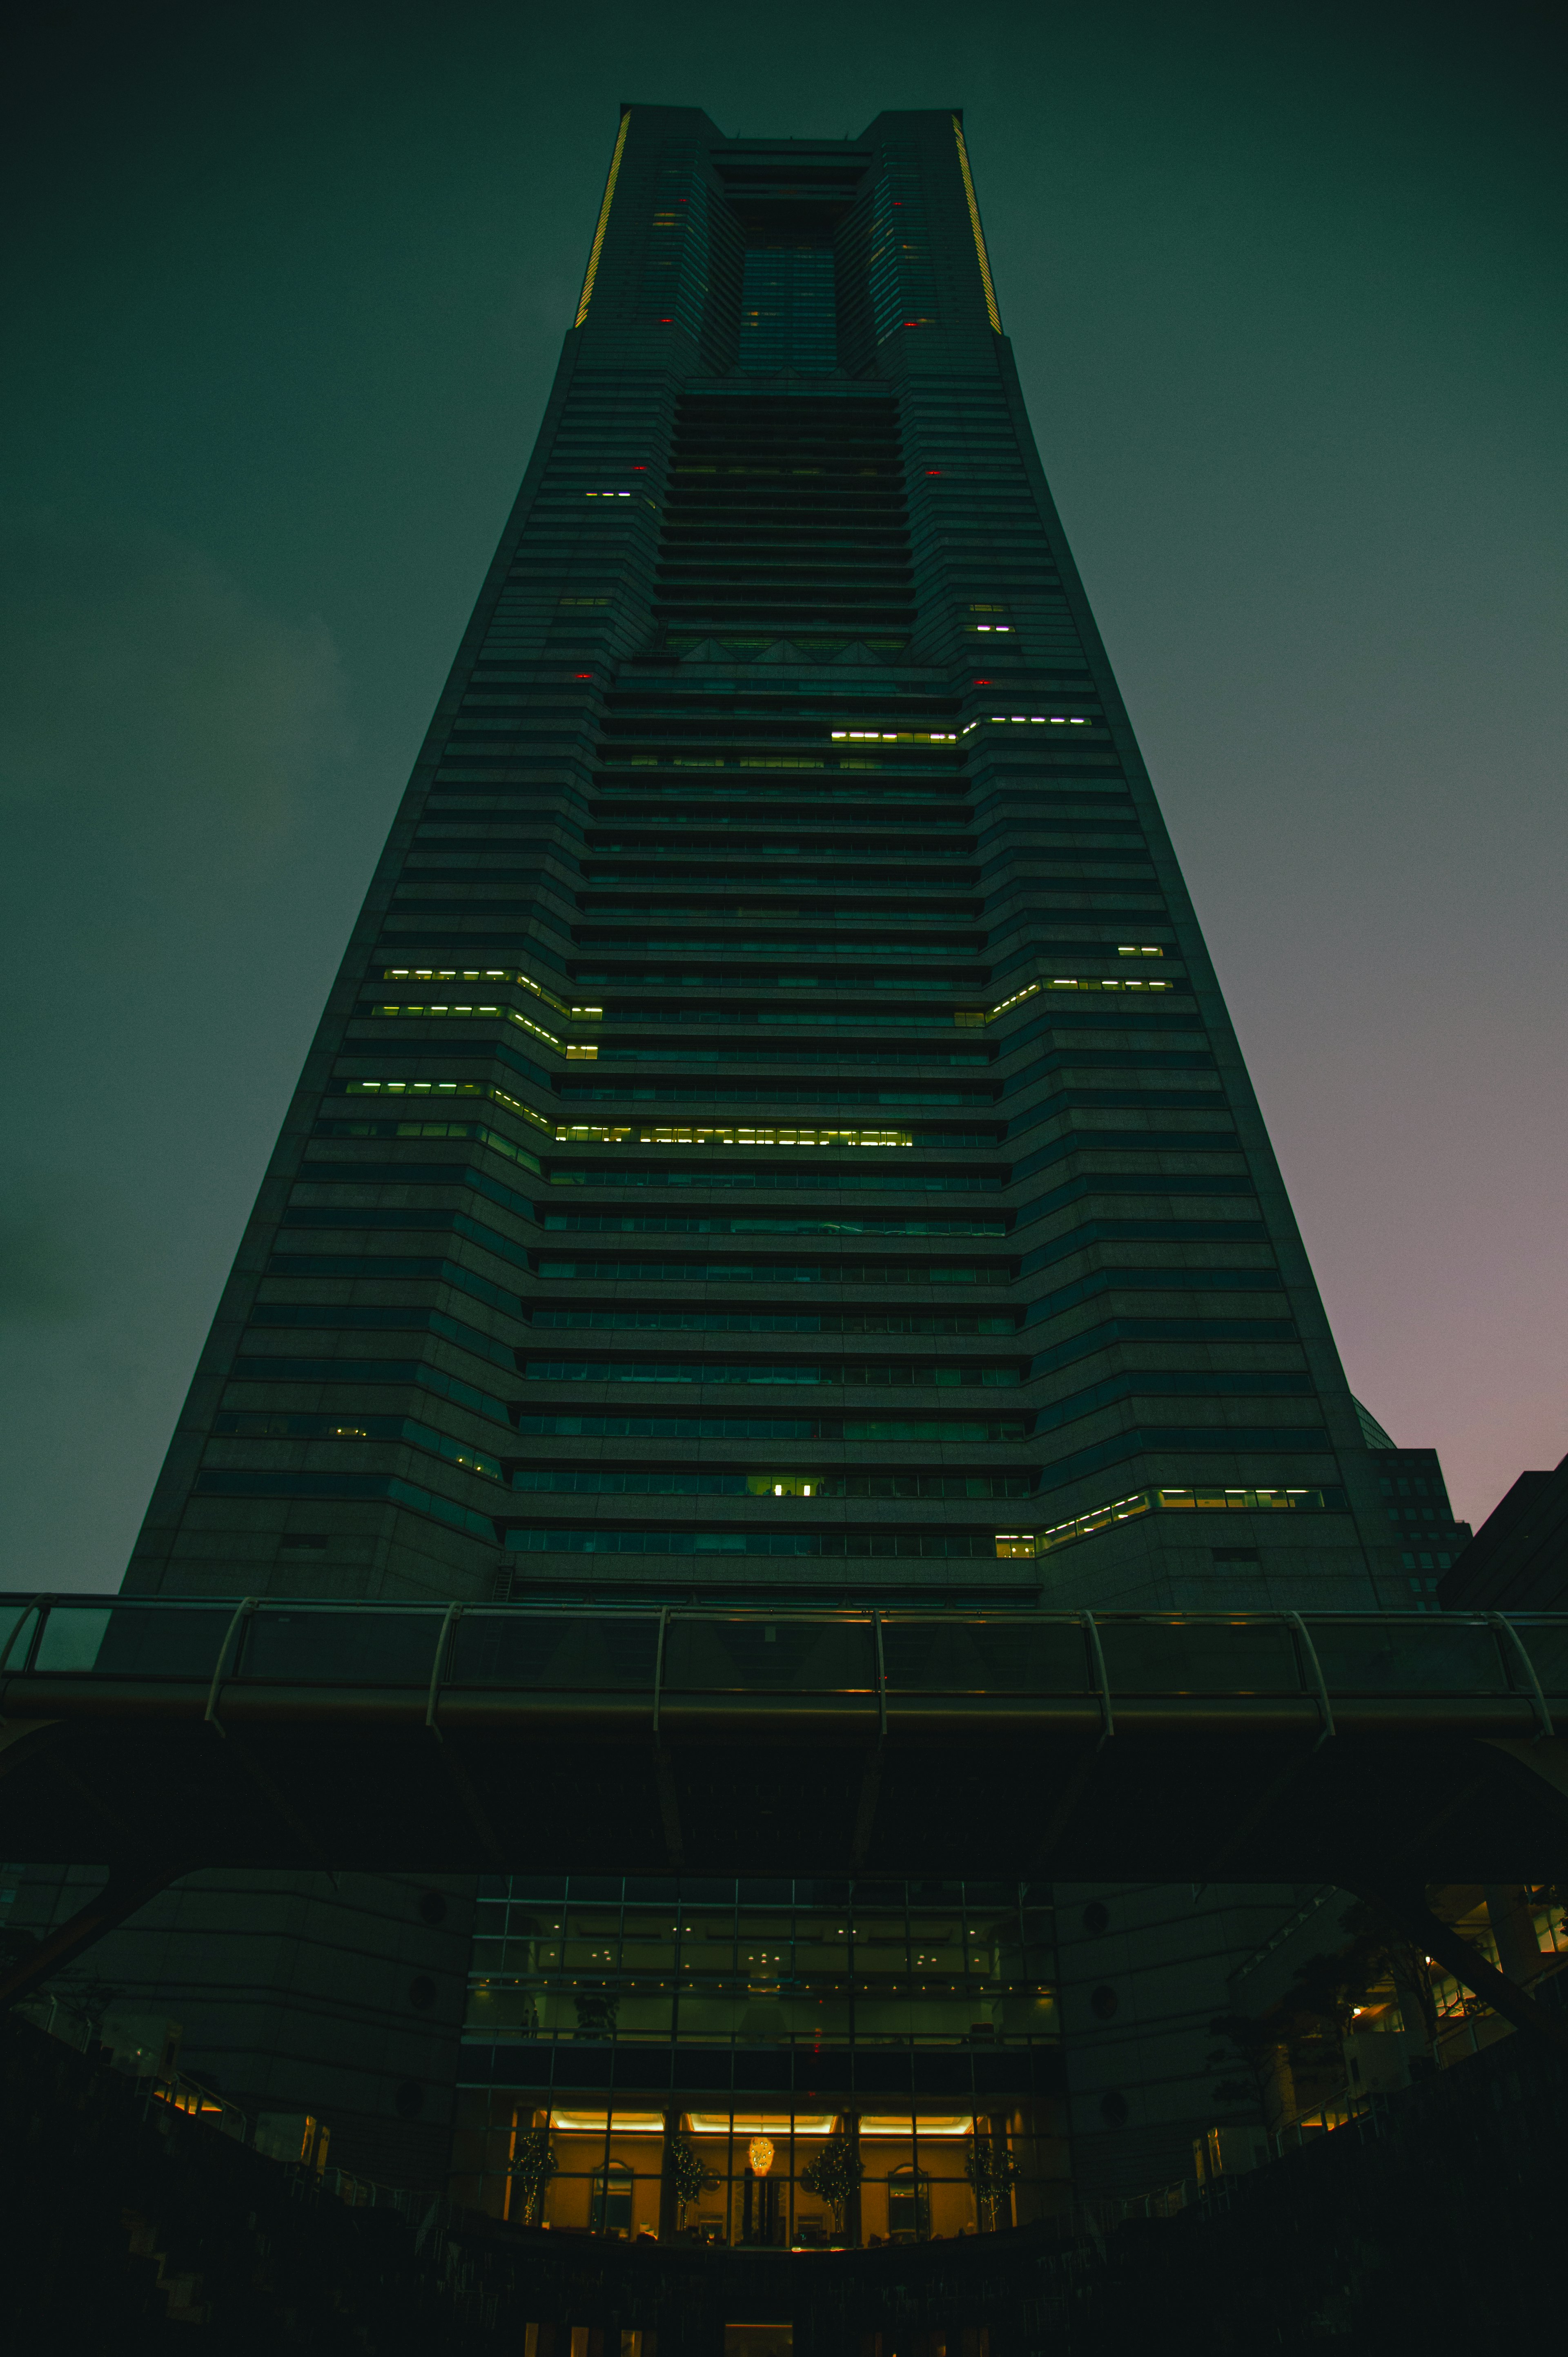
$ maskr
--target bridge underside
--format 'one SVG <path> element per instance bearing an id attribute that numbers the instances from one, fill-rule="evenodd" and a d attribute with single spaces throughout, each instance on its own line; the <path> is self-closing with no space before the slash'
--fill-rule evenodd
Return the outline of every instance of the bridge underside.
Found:
<path id="1" fill-rule="evenodd" d="M 199 1689 L 82 1683 L 24 1698 L 48 1717 L 21 1717 L 14 1683 L 0 1759 L 0 1838 L 14 1862 L 90 1862 L 122 1870 L 158 1858 L 196 1866 L 748 1876 L 1325 1881 L 1347 1888 L 1444 1881 L 1561 1878 L 1568 1861 L 1568 1738 L 1531 1738 L 1528 1710 L 1508 1699 L 1336 1705 L 1333 1732 L 1300 1700 L 1117 1702 L 1113 1722 L 1094 1705 L 970 1698 L 909 1708 L 762 1695 L 664 1701 L 655 1730 L 645 1698 L 445 1694 L 437 1713 L 411 1690 L 230 1689 L 214 1718 Z"/>

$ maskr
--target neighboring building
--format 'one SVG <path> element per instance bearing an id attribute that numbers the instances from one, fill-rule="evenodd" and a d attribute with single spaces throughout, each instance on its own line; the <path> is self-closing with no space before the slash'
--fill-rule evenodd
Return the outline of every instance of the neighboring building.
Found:
<path id="1" fill-rule="evenodd" d="M 380 864 L 243 1240 L 127 1577 L 139 1592 L 757 1603 L 853 1597 L 885 1606 L 1363 1609 L 1408 1596 L 1369 1453 L 1229 1016 L 1039 463 L 998 313 L 958 115 L 886 113 L 855 141 L 726 139 L 696 111 L 636 108 L 623 115 L 581 299 L 532 462 Z M 735 2154 L 771 2141 L 779 2186 L 838 2122 L 885 2143 L 862 2230 L 897 2233 L 986 2209 L 953 2154 L 1000 2135 L 1026 2158 L 1021 2207 L 1095 2190 L 1176 2176 L 1210 2116 L 1208 2019 L 1292 1893 L 1058 1890 L 1059 1957 L 1044 1887 L 725 1885 L 563 1888 L 498 1877 L 481 1891 L 463 2164 L 499 2202 L 506 2162 L 545 2113 L 577 2121 L 561 2219 L 635 2232 L 671 2120 L 722 2142 L 727 2190 L 697 2213 L 768 2237 L 806 2222 Z M 430 2169 L 446 2135 L 468 1895 L 405 1883 L 300 1877 L 262 1954 L 255 1878 L 206 1875 L 119 1938 L 123 1976 L 182 1971 L 185 2059 L 281 2107 L 292 2090 L 333 2121 L 335 2158 Z M 847 1856 L 846 1828 L 808 1826 L 802 1853 Z M 1072 2054 L 1065 2099 L 1054 1987 Z"/>
<path id="2" fill-rule="evenodd" d="M 1566 1456 L 1552 1472 L 1530 1470 L 1522 1473 L 1445 1572 L 1440 1589 L 1442 1608 L 1452 1610 L 1557 1611 L 1568 1609 L 1568 1459 Z"/>
<path id="3" fill-rule="evenodd" d="M 1376 1468 L 1387 1521 L 1394 1527 L 1406 1592 L 1401 1608 L 1423 1612 L 1438 1610 L 1441 1583 L 1460 1553 L 1472 1540 L 1471 1525 L 1455 1519 L 1435 1449 L 1400 1449 L 1363 1405 L 1355 1403 Z"/>
<path id="4" fill-rule="evenodd" d="M 1432 2067 L 1449 2069 L 1513 2031 L 1510 2024 L 1418 1947 L 1383 1935 L 1351 1893 L 1327 1887 L 1310 1893 L 1300 1909 L 1232 1973 L 1227 2017 L 1218 2026 L 1233 2053 L 1236 2074 L 1255 2077 L 1262 2093 L 1264 2125 L 1271 2133 L 1309 2134 L 1337 2123 L 1361 2096 L 1395 2092 Z M 1561 1891 L 1550 1886 L 1507 1884 L 1434 1886 L 1427 1894 L 1434 1912 L 1472 1944 L 1485 1961 L 1539 1996 L 1541 1981 L 1555 1977 L 1568 1962 L 1568 1931 Z"/>

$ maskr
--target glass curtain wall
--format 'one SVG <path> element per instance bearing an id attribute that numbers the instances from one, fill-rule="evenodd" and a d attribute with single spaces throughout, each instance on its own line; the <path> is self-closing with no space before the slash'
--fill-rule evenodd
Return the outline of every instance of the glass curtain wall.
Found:
<path id="1" fill-rule="evenodd" d="M 1059 2167 L 1051 2116 L 1058 2061 L 1050 1906 L 1044 1888 L 1008 1884 L 648 1882 L 493 1877 L 482 1889 L 469 1996 L 458 2160 L 460 2197 L 517 2222 L 622 2237 L 675 2232 L 704 2240 L 809 2247 L 849 2241 L 918 2240 L 1002 2227 L 1056 2206 Z"/>
<path id="2" fill-rule="evenodd" d="M 464 2192 L 489 2212 L 519 2224 L 618 2239 L 659 2238 L 667 2147 L 677 2147 L 691 2175 L 668 2205 L 675 2239 L 802 2250 L 946 2239 L 1004 2230 L 1047 2209 L 1058 2180 L 1043 2164 L 1038 2147 L 1050 2141 L 1028 2111 L 1010 2114 L 740 2110 L 596 2109 L 566 2102 L 549 2108 L 491 2096 L 487 2125 L 466 2131 L 471 2158 L 483 2158 Z M 837 2149 L 852 2154 L 861 2172 L 852 2184 L 831 2166 Z"/>

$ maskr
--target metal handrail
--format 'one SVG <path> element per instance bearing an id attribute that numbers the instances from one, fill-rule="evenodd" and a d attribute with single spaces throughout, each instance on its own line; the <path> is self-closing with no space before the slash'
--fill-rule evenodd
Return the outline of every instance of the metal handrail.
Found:
<path id="1" fill-rule="evenodd" d="M 1283 1616 L 1294 1629 L 1313 1683 L 1321 1719 L 1321 1727 L 1316 1748 L 1335 1736 L 1336 1727 L 1326 1679 L 1317 1652 L 1300 1613 L 1293 1611 Z"/>
<path id="2" fill-rule="evenodd" d="M 1535 1665 L 1512 1621 L 1500 1612 L 1491 1612 L 1487 1615 L 1488 1621 L 1502 1631 L 1509 1641 L 1526 1674 L 1527 1688 L 1537 1721 L 1534 1742 L 1553 1735 L 1554 1725 Z"/>
<path id="3" fill-rule="evenodd" d="M 887 1687 L 881 1612 L 873 1612 L 872 1619 L 875 1636 L 876 1679 L 879 1717 L 879 1735 L 885 1738 L 887 1731 Z"/>
<path id="4" fill-rule="evenodd" d="M 663 1666 L 666 1639 L 670 1616 L 670 1609 L 667 1605 L 660 1609 L 658 1635 L 653 1678 L 651 1727 L 655 1738 L 659 1735 Z"/>
<path id="5" fill-rule="evenodd" d="M 77 1693 L 83 1680 L 108 1695 L 120 1684 L 206 1689 L 204 1720 L 223 1734 L 228 1685 L 237 1680 L 261 1702 L 281 1687 L 410 1688 L 409 1704 L 435 1735 L 471 1680 L 455 1683 L 455 1626 L 465 1614 L 484 1628 L 535 1626 L 542 1637 L 567 1624 L 642 1630 L 652 1664 L 626 1673 L 609 1661 L 585 1663 L 574 1684 L 640 1693 L 657 1735 L 671 1703 L 670 1636 L 674 1620 L 739 1632 L 764 1620 L 800 1631 L 855 1633 L 856 1662 L 832 1664 L 811 1691 L 849 1695 L 875 1681 L 879 1732 L 927 1695 L 987 1694 L 993 1704 L 1093 1706 L 1107 1736 L 1165 1695 L 1193 1707 L 1206 1698 L 1283 1702 L 1304 1694 L 1315 1702 L 1320 1744 L 1362 1716 L 1372 1701 L 1502 1706 L 1524 1717 L 1537 1739 L 1554 1733 L 1553 1708 L 1532 1648 L 1548 1640 L 1547 1674 L 1568 1694 L 1568 1646 L 1557 1668 L 1558 1631 L 1568 1638 L 1568 1614 L 1228 1614 L 1009 1611 L 961 1604 L 947 1609 L 773 1604 L 620 1607 L 445 1605 L 407 1607 L 399 1600 L 331 1600 L 321 1608 L 364 1629 L 364 1661 L 349 1652 L 326 1673 L 315 1667 L 307 1626 L 296 1652 L 257 1678 L 244 1662 L 248 1619 L 275 1606 L 295 1617 L 302 1609 L 289 1598 L 124 1598 L 16 1593 L 5 1598 L 16 1616 L 0 1641 L 0 1680 L 9 1720 L 23 1702 L 34 1717 L 55 1694 Z M 189 1665 L 137 1643 L 119 1663 L 107 1642 L 95 1661 L 39 1669 L 53 1613 L 190 1614 L 226 1621 L 215 1658 L 180 1647 Z M 894 1651 L 902 1631 L 991 1631 L 994 1641 L 1043 1627 L 1078 1631 L 1079 1646 L 1031 1667 L 1030 1676 L 999 1686 L 980 1673 L 945 1684 L 940 1659 L 931 1683 L 913 1661 L 898 1674 Z M 1294 1660 L 1251 1663 L 1245 1646 L 1232 1669 L 1223 1642 L 1191 1661 L 1182 1639 L 1197 1626 L 1229 1631 L 1291 1631 Z M 409 1663 L 388 1668 L 377 1662 L 376 1614 L 433 1621 L 431 1639 L 413 1637 Z M 487 1683 L 523 1691 L 532 1684 L 528 1644 L 518 1661 L 484 1676 Z M 739 1662 L 732 1677 L 699 1680 L 700 1691 L 757 1692 Z M 1124 1631 L 1140 1638 L 1137 1657 L 1122 1666 L 1115 1649 Z"/>
<path id="6" fill-rule="evenodd" d="M 220 1693 L 229 1661 L 230 1652 L 237 1632 L 262 1599 L 253 1597 L 242 1599 L 231 1618 L 220 1646 L 210 1685 L 204 1717 L 204 1722 L 212 1725 L 220 1736 L 226 1736 L 217 1708 Z"/>
<path id="7" fill-rule="evenodd" d="M 37 1612 L 39 1616 L 38 1627 L 41 1629 L 47 1607 L 53 1601 L 53 1592 L 44 1592 L 32 1597 L 24 1603 L 0 1652 L 0 1675 L 4 1675 L 7 1669 L 12 1647 L 18 1634 L 27 1624 L 31 1613 Z M 33 1641 L 29 1638 L 28 1651 Z M 38 1630 L 31 1633 L 36 1637 Z"/>
<path id="8" fill-rule="evenodd" d="M 875 1612 L 888 1620 L 1001 1620 L 1010 1624 L 1081 1626 L 1081 1609 L 1036 1607 L 1021 1591 L 1017 1599 L 992 1600 L 983 1597 L 943 1606 L 927 1601 L 802 1602 L 786 1595 L 757 1601 L 723 1598 L 665 1608 L 618 1598 L 568 1603 L 516 1599 L 465 1605 L 466 1611 L 495 1617 L 653 1620 L 661 1609 L 677 1610 L 682 1618 L 726 1620 L 805 1620 L 867 1624 Z M 265 1598 L 203 1595 L 157 1596 L 119 1591 L 38 1591 L 0 1589 L 0 1606 L 82 1608 L 163 1613 L 261 1603 L 295 1614 L 386 1614 L 435 1619 L 447 1609 L 438 1598 L 424 1602 L 401 1598 L 330 1598 L 269 1594 Z M 1500 1616 L 1480 1609 L 1433 1614 L 1419 1610 L 1313 1611 L 1312 1622 L 1352 1627 L 1390 1626 L 1437 1635 L 1491 1623 Z M 1301 1617 L 1284 1610 L 1185 1608 L 1161 1611 L 1135 1608 L 1098 1613 L 1103 1622 L 1167 1625 L 1264 1626 Z M 1507 1615 L 1510 1626 L 1568 1626 L 1568 1611 L 1526 1611 Z"/>
<path id="9" fill-rule="evenodd" d="M 1109 1676 L 1099 1630 L 1094 1615 L 1086 1609 L 1079 1617 L 1082 1625 L 1087 1631 L 1091 1657 L 1096 1675 L 1102 1717 L 1102 1739 L 1108 1739 L 1114 1735 L 1114 1721 Z"/>
<path id="10" fill-rule="evenodd" d="M 456 1620 L 461 1617 L 464 1608 L 462 1602 L 455 1601 L 448 1606 L 441 1624 L 434 1653 L 428 1695 L 425 1725 L 438 1740 L 444 1740 L 436 1720 L 436 1715 L 442 1668 L 449 1634 Z"/>

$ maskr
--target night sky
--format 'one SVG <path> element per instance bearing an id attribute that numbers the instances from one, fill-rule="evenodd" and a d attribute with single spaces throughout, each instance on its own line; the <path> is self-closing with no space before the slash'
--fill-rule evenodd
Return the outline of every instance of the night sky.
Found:
<path id="1" fill-rule="evenodd" d="M 6 74 L 3 638 L 6 1118 L 0 1138 L 0 1308 L 4 1335 L 4 1587 L 114 1587 L 334 968 L 528 454 L 575 298 L 621 101 L 703 106 L 729 135 L 855 134 L 882 108 L 962 105 L 1003 309 L 1046 463 L 1227 992 L 1353 1386 L 1401 1444 L 1439 1447 L 1458 1512 L 1479 1520 L 1518 1472 L 1568 1449 L 1564 1069 L 1563 124 L 1550 17 L 1522 9 L 848 5 L 226 5 L 44 9 Z"/>

